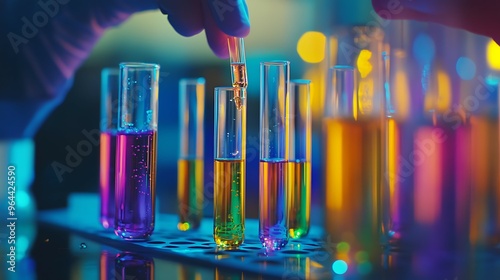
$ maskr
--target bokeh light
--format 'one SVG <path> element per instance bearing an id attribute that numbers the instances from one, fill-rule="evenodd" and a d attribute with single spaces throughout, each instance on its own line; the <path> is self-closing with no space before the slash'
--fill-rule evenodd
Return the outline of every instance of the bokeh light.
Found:
<path id="1" fill-rule="evenodd" d="M 418 60 L 421 65 L 429 64 L 433 59 L 435 55 L 435 44 L 432 38 L 428 35 L 424 33 L 420 33 L 422 34 L 417 35 L 413 43 L 413 53 L 414 57 Z"/>
<path id="2" fill-rule="evenodd" d="M 487 60 L 489 67 L 490 67 L 495 70 L 500 70 L 500 47 L 494 40 L 490 40 L 486 48 Z"/>
<path id="3" fill-rule="evenodd" d="M 346 242 L 341 242 L 337 244 L 337 249 L 339 253 L 348 253 L 350 249 L 350 245 Z"/>
<path id="4" fill-rule="evenodd" d="M 461 79 L 465 80 L 469 80 L 473 79 L 476 73 L 476 64 L 470 58 L 466 57 L 461 57 L 457 60 L 456 65 L 456 69 L 457 73 Z"/>
<path id="5" fill-rule="evenodd" d="M 341 275 L 346 273 L 348 269 L 348 266 L 346 262 L 342 260 L 336 260 L 332 265 L 332 269 L 334 273 Z"/>
<path id="6" fill-rule="evenodd" d="M 355 257 L 356 261 L 360 263 L 363 262 L 367 261 L 369 258 L 369 256 L 367 252 L 363 251 L 358 251 L 355 255 Z"/>
<path id="7" fill-rule="evenodd" d="M 325 56 L 326 37 L 323 33 L 315 31 L 308 31 L 303 34 L 298 41 L 297 46 L 297 51 L 302 60 L 309 63 L 317 63 L 322 62 Z"/>

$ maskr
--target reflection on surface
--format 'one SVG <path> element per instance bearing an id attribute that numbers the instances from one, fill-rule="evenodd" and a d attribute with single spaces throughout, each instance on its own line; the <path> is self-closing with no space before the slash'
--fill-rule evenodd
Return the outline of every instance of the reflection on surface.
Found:
<path id="1" fill-rule="evenodd" d="M 126 252 L 122 252 L 117 254 L 115 258 L 115 279 L 128 280 L 154 280 L 154 262 L 153 258 L 141 255 L 134 253 Z"/>

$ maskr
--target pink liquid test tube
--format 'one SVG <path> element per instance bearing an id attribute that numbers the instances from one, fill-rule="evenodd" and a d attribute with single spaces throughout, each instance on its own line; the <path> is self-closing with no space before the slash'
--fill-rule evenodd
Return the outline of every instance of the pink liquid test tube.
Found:
<path id="1" fill-rule="evenodd" d="M 155 224 L 155 200 L 156 178 L 157 146 L 157 118 L 158 96 L 159 65 L 142 63 L 120 63 L 120 89 L 118 113 L 118 126 L 116 148 L 116 169 L 115 210 L 115 234 L 126 240 L 147 240 L 153 232 Z"/>
<path id="2" fill-rule="evenodd" d="M 100 181 L 99 179 L 101 205 L 100 214 L 100 222 L 105 229 L 112 227 L 114 221 L 115 205 L 114 201 L 115 185 L 115 170 L 116 148 L 116 141 L 118 105 L 119 69 L 111 68 L 104 68 L 101 73 L 101 111 L 100 134 Z"/>

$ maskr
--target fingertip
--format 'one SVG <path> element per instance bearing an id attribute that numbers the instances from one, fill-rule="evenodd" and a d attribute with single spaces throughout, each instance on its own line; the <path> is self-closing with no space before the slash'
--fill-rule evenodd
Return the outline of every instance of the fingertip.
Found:
<path id="1" fill-rule="evenodd" d="M 214 35 L 208 30 L 206 30 L 206 37 L 210 48 L 215 55 L 219 58 L 223 59 L 227 59 L 229 56 L 229 52 L 227 44 L 227 37 L 222 34 Z"/>
<path id="2" fill-rule="evenodd" d="M 179 18 L 175 15 L 168 15 L 168 20 L 169 22 L 176 32 L 183 36 L 188 37 L 195 35 L 199 33 L 203 30 L 203 26 L 202 25 L 197 23 L 198 22 L 187 22 L 181 18 Z"/>
<path id="3" fill-rule="evenodd" d="M 246 2 L 242 0 L 228 2 L 231 4 L 217 2 L 209 3 L 205 1 L 203 6 L 208 9 L 217 26 L 221 31 L 230 36 L 239 37 L 245 37 L 249 34 L 250 30 L 250 23 L 248 9 Z"/>

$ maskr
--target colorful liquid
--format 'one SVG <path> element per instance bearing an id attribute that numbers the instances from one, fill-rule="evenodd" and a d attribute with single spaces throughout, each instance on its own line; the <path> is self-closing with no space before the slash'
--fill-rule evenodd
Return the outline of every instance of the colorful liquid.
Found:
<path id="1" fill-rule="evenodd" d="M 237 248 L 244 242 L 245 220 L 245 162 L 242 160 L 214 160 L 214 239 L 217 246 L 229 249 Z"/>
<path id="2" fill-rule="evenodd" d="M 286 176 L 287 170 L 287 161 L 278 159 L 276 160 L 260 161 L 260 185 L 259 194 L 260 198 L 259 209 L 259 237 L 261 242 L 264 247 L 272 249 L 278 249 L 283 247 L 288 243 L 287 210 Z"/>
<path id="3" fill-rule="evenodd" d="M 325 224 L 329 240 L 334 243 L 347 242 L 353 250 L 363 250 L 375 253 L 372 248 L 378 247 L 379 241 L 377 229 L 377 193 L 380 185 L 381 175 L 381 122 L 377 120 L 358 120 L 358 121 L 328 118 L 324 120 L 325 146 L 325 194 L 326 203 Z"/>
<path id="4" fill-rule="evenodd" d="M 154 280 L 154 259 L 150 257 L 139 255 L 132 253 L 127 252 L 123 252 L 118 254 L 115 258 L 115 275 L 114 279 L 129 279 Z"/>
<path id="5" fill-rule="evenodd" d="M 306 236 L 309 230 L 310 218 L 311 188 L 311 167 L 310 162 L 300 161 L 288 162 L 288 191 L 289 189 L 288 198 L 288 220 L 289 236 L 294 239 Z"/>
<path id="6" fill-rule="evenodd" d="M 382 230 L 385 238 L 384 243 L 390 247 L 413 248 L 433 248 L 433 250 L 454 250 L 457 245 L 467 245 L 470 211 L 470 126 L 461 121 L 458 115 L 445 117 L 450 121 L 437 119 L 431 120 L 423 119 L 410 122 L 404 122 L 389 118 L 386 121 L 385 167 L 382 191 Z"/>
<path id="7" fill-rule="evenodd" d="M 203 211 L 203 159 L 180 159 L 178 162 L 178 189 L 179 217 L 178 229 L 184 231 L 191 229 L 195 229 L 199 228 L 202 217 Z"/>
<path id="8" fill-rule="evenodd" d="M 499 125 L 497 116 L 473 116 L 471 119 L 471 149 L 472 184 L 473 188 L 471 194 L 472 201 L 471 214 L 470 236 L 471 242 L 475 245 L 484 246 L 492 248 L 500 244 L 500 201 L 499 150 Z"/>
<path id="9" fill-rule="evenodd" d="M 233 87 L 242 87 L 246 88 L 248 84 L 247 77 L 246 64 L 244 63 L 231 63 L 231 69 L 232 83 Z M 235 104 L 238 110 L 240 110 L 242 106 L 242 101 L 240 96 L 235 96 L 234 98 Z"/>
<path id="10" fill-rule="evenodd" d="M 115 233 L 119 236 L 125 239 L 136 240 L 143 240 L 149 238 L 154 229 L 155 219 L 155 202 L 157 151 L 157 138 L 155 130 L 146 132 L 128 133 L 117 133 L 117 140 L 116 176 L 115 209 Z"/>
<path id="11" fill-rule="evenodd" d="M 246 64 L 244 63 L 231 63 L 232 83 L 233 87 L 247 87 L 248 83 L 247 76 Z"/>
<path id="12" fill-rule="evenodd" d="M 103 227 L 107 229 L 114 224 L 115 204 L 115 172 L 116 150 L 116 132 L 109 131 L 100 133 L 100 197 L 101 201 L 100 220 Z"/>

